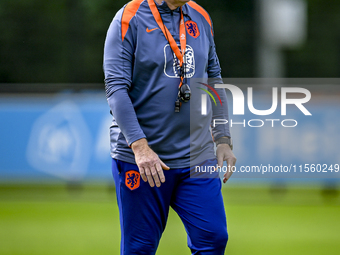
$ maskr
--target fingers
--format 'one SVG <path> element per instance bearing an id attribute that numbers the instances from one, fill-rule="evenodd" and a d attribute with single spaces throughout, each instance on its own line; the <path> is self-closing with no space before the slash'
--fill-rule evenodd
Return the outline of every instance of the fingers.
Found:
<path id="1" fill-rule="evenodd" d="M 153 180 L 150 169 L 148 168 L 146 168 L 145 171 L 147 179 L 147 182 L 148 180 L 150 186 L 153 187 L 155 186 L 154 180 Z"/>
<path id="2" fill-rule="evenodd" d="M 230 163 L 229 165 L 227 160 L 227 170 L 225 174 L 224 173 L 223 183 L 226 183 L 230 177 L 231 176 L 230 171 Z"/>
<path id="3" fill-rule="evenodd" d="M 235 156 L 233 155 L 227 158 L 228 169 L 233 169 L 235 166 L 237 160 Z"/>
<path id="4" fill-rule="evenodd" d="M 158 156 L 150 147 L 146 146 L 142 146 L 142 150 L 141 147 L 137 146 L 139 144 L 135 145 L 133 150 L 135 154 L 135 159 L 136 163 L 139 168 L 141 176 L 144 182 L 148 182 L 151 187 L 155 186 L 159 187 L 162 185 L 160 184 L 165 182 L 165 178 L 164 174 L 163 169 L 167 170 L 171 169 L 165 164 L 160 160 Z"/>
<path id="5" fill-rule="evenodd" d="M 223 183 L 226 183 L 233 173 L 234 167 L 236 163 L 236 157 L 233 155 L 231 156 L 227 159 L 227 168 L 228 170 L 224 175 Z"/>
<path id="6" fill-rule="evenodd" d="M 171 169 L 169 168 L 171 167 L 168 167 L 164 162 L 163 163 L 161 159 L 160 162 L 162 169 L 167 170 Z"/>
<path id="7" fill-rule="evenodd" d="M 225 144 L 219 144 L 217 148 L 216 153 L 218 164 L 219 167 L 223 167 L 223 162 L 226 161 L 227 163 L 227 172 L 224 174 L 223 183 L 226 183 L 231 176 L 232 174 L 235 170 L 236 158 L 231 149 L 229 145 Z"/>
<path id="8" fill-rule="evenodd" d="M 139 171 L 143 181 L 146 182 L 147 182 L 147 179 L 144 168 L 143 167 L 139 167 Z"/>
<path id="9" fill-rule="evenodd" d="M 156 169 L 160 178 L 160 180 L 163 184 L 165 181 L 165 177 L 163 171 L 163 170 L 160 164 L 156 164 Z"/>
<path id="10" fill-rule="evenodd" d="M 224 160 L 223 155 L 217 155 L 218 166 L 222 168 L 223 166 L 223 162 Z"/>
<path id="11" fill-rule="evenodd" d="M 227 171 L 224 175 L 223 183 L 226 183 L 229 179 L 231 176 L 233 172 L 231 167 L 229 163 L 227 168 L 228 170 Z"/>
<path id="12" fill-rule="evenodd" d="M 158 172 L 155 167 L 154 165 L 152 168 L 151 166 L 151 173 L 154 181 L 157 187 L 160 187 L 161 184 L 160 181 L 158 174 Z"/>
<path id="13" fill-rule="evenodd" d="M 227 172 L 224 176 L 223 183 L 226 183 L 228 181 L 229 177 L 227 177 Z"/>
<path id="14" fill-rule="evenodd" d="M 165 182 L 165 178 L 163 170 L 161 166 L 161 162 L 157 163 L 153 166 L 139 167 L 139 170 L 142 178 L 144 182 L 148 182 L 151 187 L 154 187 L 155 185 L 158 187 L 160 187 L 162 182 L 163 183 Z M 167 167 L 169 169 L 164 163 L 162 164 Z"/>

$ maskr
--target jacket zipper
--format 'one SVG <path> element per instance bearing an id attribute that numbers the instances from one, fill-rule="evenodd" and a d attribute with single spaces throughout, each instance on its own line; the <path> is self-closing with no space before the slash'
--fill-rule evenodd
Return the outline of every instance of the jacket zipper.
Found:
<path id="1" fill-rule="evenodd" d="M 175 25 L 174 18 L 173 10 L 171 10 L 171 14 L 172 26 L 173 36 L 177 35 L 176 34 L 176 29 Z"/>

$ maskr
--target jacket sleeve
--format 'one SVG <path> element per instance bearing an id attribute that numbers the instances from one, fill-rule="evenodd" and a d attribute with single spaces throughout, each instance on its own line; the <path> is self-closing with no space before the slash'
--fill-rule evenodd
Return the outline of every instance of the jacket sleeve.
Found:
<path id="1" fill-rule="evenodd" d="M 122 37 L 121 20 L 123 9 L 117 13 L 108 30 L 105 42 L 103 67 L 105 76 L 105 83 L 106 95 L 112 114 L 125 138 L 129 146 L 135 141 L 146 137 L 140 126 L 132 103 L 128 93 L 132 83 L 133 58 L 135 49 L 135 40 L 134 35 L 136 30 L 135 17 L 131 20 L 129 28 L 123 39 Z"/>
<path id="2" fill-rule="evenodd" d="M 228 105 L 226 93 L 225 89 L 216 89 L 216 91 L 220 97 L 222 104 L 219 101 L 216 106 L 213 102 L 212 104 L 213 116 L 211 125 L 214 142 L 221 137 L 227 136 L 231 137 L 230 129 L 229 127 Z M 221 76 L 221 70 L 219 61 L 218 57 L 216 53 L 216 49 L 213 37 L 211 33 L 208 33 L 210 37 L 210 47 L 208 65 L 208 71 L 209 85 L 213 87 L 216 84 L 224 84 Z M 222 124 L 213 126 L 213 119 L 220 119 L 227 120 L 228 122 L 227 124 Z"/>

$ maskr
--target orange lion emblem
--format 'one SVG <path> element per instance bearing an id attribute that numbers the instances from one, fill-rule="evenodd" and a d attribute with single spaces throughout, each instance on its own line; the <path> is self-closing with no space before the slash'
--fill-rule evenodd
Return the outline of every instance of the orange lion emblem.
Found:
<path id="1" fill-rule="evenodd" d="M 187 31 L 190 35 L 196 39 L 200 34 L 200 31 L 199 31 L 197 23 L 191 20 L 187 21 L 186 20 L 185 24 Z"/>
<path id="2" fill-rule="evenodd" d="M 131 171 L 127 171 L 125 175 L 125 183 L 127 187 L 131 190 L 133 190 L 137 189 L 140 185 L 140 173 L 134 170 L 129 170 Z"/>

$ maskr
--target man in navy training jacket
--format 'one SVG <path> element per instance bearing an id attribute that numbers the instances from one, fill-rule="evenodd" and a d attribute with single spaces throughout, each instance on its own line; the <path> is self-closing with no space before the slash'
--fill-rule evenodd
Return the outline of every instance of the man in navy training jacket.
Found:
<path id="1" fill-rule="evenodd" d="M 227 98 L 224 90 L 212 88 L 214 84 L 222 83 L 221 71 L 214 43 L 212 22 L 208 13 L 194 1 L 182 0 L 133 0 L 118 11 L 111 24 L 107 33 L 104 52 L 104 66 L 106 95 L 113 117 L 113 121 L 110 130 L 112 166 L 120 215 L 121 231 L 121 254 L 155 254 L 162 234 L 165 228 L 170 206 L 177 212 L 185 227 L 188 237 L 188 245 L 193 254 L 211 255 L 224 254 L 228 238 L 225 213 L 221 190 L 221 180 L 217 178 L 192 178 L 191 174 L 196 167 L 222 166 L 225 160 L 230 168 L 235 165 L 236 159 L 233 153 L 229 125 L 211 125 L 213 119 L 228 119 Z M 208 101 L 207 114 L 201 114 L 200 105 L 196 109 L 193 98 L 195 89 L 201 92 L 208 88 L 219 96 L 220 105 Z M 192 78 L 208 79 L 214 81 L 200 84 L 201 91 L 189 83 Z M 226 171 L 223 182 L 230 178 L 232 171 Z M 194 115 L 196 119 L 193 123 L 189 117 Z M 215 155 L 214 142 L 217 146 Z"/>

